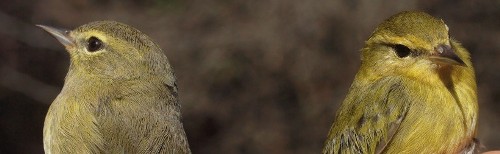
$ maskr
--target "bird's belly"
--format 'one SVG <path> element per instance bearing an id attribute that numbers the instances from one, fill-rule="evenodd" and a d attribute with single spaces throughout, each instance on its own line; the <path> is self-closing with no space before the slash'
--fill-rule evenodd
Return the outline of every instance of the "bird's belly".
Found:
<path id="1" fill-rule="evenodd" d="M 452 95 L 443 94 L 441 95 L 436 94 L 432 98 L 417 104 L 412 104 L 406 117 L 387 150 L 388 153 L 457 153 L 464 149 L 472 139 L 470 132 L 473 128 L 465 123 L 470 120 L 464 116 L 463 111 L 456 100 Z"/>

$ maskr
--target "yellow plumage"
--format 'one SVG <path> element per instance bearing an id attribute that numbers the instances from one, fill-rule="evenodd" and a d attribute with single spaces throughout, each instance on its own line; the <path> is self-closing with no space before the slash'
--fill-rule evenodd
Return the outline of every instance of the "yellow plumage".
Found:
<path id="1" fill-rule="evenodd" d="M 346 98 L 339 109 L 324 146 L 323 153 L 456 153 L 473 152 L 475 144 L 474 138 L 476 133 L 478 111 L 475 76 L 469 53 L 458 43 L 450 38 L 448 34 L 448 28 L 443 21 L 435 18 L 425 13 L 411 11 L 397 14 L 384 21 L 374 32 L 362 50 L 362 63 Z"/>

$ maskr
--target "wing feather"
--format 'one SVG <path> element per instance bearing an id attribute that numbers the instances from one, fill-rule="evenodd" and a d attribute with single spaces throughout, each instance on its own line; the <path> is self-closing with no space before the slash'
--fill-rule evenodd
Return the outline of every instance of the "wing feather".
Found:
<path id="1" fill-rule="evenodd" d="M 407 91 L 402 84 L 400 79 L 394 78 L 385 78 L 366 86 L 361 86 L 353 85 L 346 99 L 340 108 L 335 121 L 331 128 L 328 138 L 323 149 L 323 153 L 382 153 L 390 143 L 395 134 L 397 134 L 400 125 L 404 119 L 413 99 L 411 99 Z"/>

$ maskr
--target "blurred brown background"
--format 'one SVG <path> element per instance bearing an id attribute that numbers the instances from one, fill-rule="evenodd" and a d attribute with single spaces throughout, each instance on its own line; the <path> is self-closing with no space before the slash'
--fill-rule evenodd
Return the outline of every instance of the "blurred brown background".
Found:
<path id="1" fill-rule="evenodd" d="M 76 0 L 72 1 L 58 0 L 18 1 L 9 0 L 0 2 L 0 153 L 42 153 L 42 130 L 45 113 L 62 86 L 69 63 L 69 58 L 62 46 L 48 34 L 33 25 L 42 24 L 73 29 L 78 26 L 96 20 L 115 20 L 134 26 L 150 36 L 163 48 L 175 70 L 177 75 L 185 127 L 192 151 L 196 153 L 319 153 L 335 114 L 336 109 L 344 98 L 360 63 L 359 50 L 374 28 L 387 17 L 404 10 L 422 10 L 442 19 L 449 25 L 451 35 L 462 43 L 472 54 L 478 80 L 480 107 L 480 119 L 479 138 L 487 149 L 500 149 L 500 1 L 453 0 L 397 1 L 367 0 L 320 0 L 314 1 L 292 0 L 276 0 L 272 1 L 258 0 L 143 0 Z"/>

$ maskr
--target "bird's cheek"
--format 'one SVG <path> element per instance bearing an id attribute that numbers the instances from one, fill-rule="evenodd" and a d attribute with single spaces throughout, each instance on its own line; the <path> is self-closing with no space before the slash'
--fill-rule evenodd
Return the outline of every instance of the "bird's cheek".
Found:
<path id="1" fill-rule="evenodd" d="M 421 59 L 408 63 L 408 65 L 402 67 L 401 69 L 406 71 L 407 73 L 408 71 L 411 76 L 419 77 L 422 77 L 430 75 L 434 73 L 439 66 L 432 62 L 428 60 L 424 59 Z"/>

